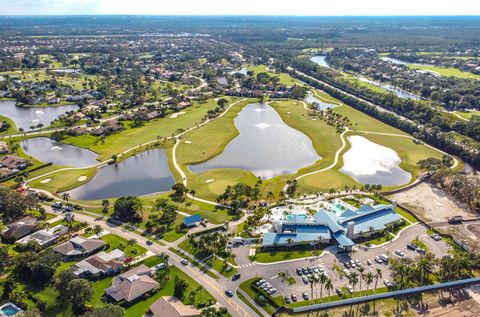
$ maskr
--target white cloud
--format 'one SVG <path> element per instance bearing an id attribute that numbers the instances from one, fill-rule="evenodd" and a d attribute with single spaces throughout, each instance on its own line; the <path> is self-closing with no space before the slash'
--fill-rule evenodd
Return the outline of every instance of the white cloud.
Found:
<path id="1" fill-rule="evenodd" d="M 480 1 L 476 0 L 404 0 L 400 2 L 396 1 L 374 0 L 299 0 L 293 1 L 269 0 L 137 0 L 1 0 L 2 14 L 135 14 L 158 15 L 320 15 L 454 15 L 480 15 Z"/>

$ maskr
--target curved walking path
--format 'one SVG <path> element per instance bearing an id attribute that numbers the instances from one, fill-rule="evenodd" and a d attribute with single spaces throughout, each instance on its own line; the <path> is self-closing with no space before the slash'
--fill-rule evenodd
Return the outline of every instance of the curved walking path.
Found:
<path id="1" fill-rule="evenodd" d="M 340 154 L 345 148 L 347 144 L 347 143 L 344 137 L 346 133 L 350 131 L 348 127 L 340 134 L 340 137 L 342 141 L 342 146 L 336 151 L 335 156 L 334 162 L 330 165 L 322 169 L 307 173 L 299 176 L 295 178 L 296 180 L 315 174 L 320 173 L 333 168 L 333 167 L 337 165 L 339 158 Z"/>

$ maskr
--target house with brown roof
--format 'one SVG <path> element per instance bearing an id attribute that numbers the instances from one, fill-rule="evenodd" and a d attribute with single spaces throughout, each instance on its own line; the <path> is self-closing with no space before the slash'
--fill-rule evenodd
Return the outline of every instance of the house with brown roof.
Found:
<path id="1" fill-rule="evenodd" d="M 0 179 L 6 178 L 11 176 L 15 174 L 18 171 L 14 170 L 11 170 L 7 168 L 0 167 Z"/>
<path id="2" fill-rule="evenodd" d="M 4 141 L 0 141 L 0 154 L 4 154 L 8 153 L 9 150 L 8 147 L 7 143 Z"/>
<path id="3" fill-rule="evenodd" d="M 125 257 L 125 253 L 119 249 L 115 249 L 108 253 L 104 251 L 101 252 L 77 263 L 72 267 L 75 275 L 80 277 L 93 276 L 109 275 L 117 273 L 122 269 L 124 262 Z"/>
<path id="4" fill-rule="evenodd" d="M 18 220 L 7 225 L 6 228 L 2 233 L 2 238 L 9 240 L 15 240 L 23 237 L 29 234 L 36 229 L 38 220 L 34 217 L 30 216 L 26 216 Z"/>
<path id="5" fill-rule="evenodd" d="M 8 168 L 12 170 L 20 170 L 25 169 L 28 165 L 27 160 L 18 157 L 12 156 L 5 156 L 1 158 L 0 159 L 0 167 L 4 167 Z"/>
<path id="6" fill-rule="evenodd" d="M 179 299 L 173 296 L 164 296 L 160 298 L 149 307 L 149 312 L 148 316 L 155 317 L 196 317 L 200 316 L 200 311 L 196 309 L 192 306 L 183 304 Z"/>
<path id="7" fill-rule="evenodd" d="M 73 238 L 66 242 L 54 247 L 54 251 L 62 255 L 64 261 L 69 261 L 75 259 L 83 258 L 91 255 L 99 251 L 104 247 L 106 243 L 104 241 L 96 239 L 88 239 L 78 236 Z"/>
<path id="8" fill-rule="evenodd" d="M 159 283 L 150 277 L 152 270 L 144 264 L 142 264 L 133 269 L 126 272 L 114 278 L 111 286 L 105 289 L 105 293 L 115 301 L 118 302 L 123 301 L 132 302 L 138 299 L 159 287 Z"/>

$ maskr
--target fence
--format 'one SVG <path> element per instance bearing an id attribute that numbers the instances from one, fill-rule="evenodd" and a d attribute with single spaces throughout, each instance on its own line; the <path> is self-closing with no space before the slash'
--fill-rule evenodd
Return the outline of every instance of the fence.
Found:
<path id="1" fill-rule="evenodd" d="M 319 310 L 350 305 L 359 304 L 376 300 L 403 297 L 416 294 L 450 288 L 463 287 L 480 283 L 480 277 L 467 279 L 420 287 L 384 293 L 380 294 L 354 298 L 343 300 L 312 305 L 294 308 L 287 308 L 286 310 L 290 313 L 302 313 Z"/>

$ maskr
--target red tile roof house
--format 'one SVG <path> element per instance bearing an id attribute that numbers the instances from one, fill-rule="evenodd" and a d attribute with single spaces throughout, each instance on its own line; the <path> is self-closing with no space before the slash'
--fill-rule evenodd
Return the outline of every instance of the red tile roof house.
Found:
<path id="1" fill-rule="evenodd" d="M 37 219 L 31 216 L 27 216 L 18 220 L 7 225 L 5 230 L 1 234 L 4 239 L 11 240 L 15 240 L 23 237 L 29 234 L 37 228 Z"/>
<path id="2" fill-rule="evenodd" d="M 160 286 L 158 282 L 151 278 L 152 270 L 143 263 L 135 268 L 124 273 L 114 278 L 111 286 L 105 289 L 105 294 L 117 302 L 125 301 L 130 303 L 138 299 L 155 290 Z"/>
<path id="3" fill-rule="evenodd" d="M 66 242 L 54 247 L 54 251 L 62 255 L 64 261 L 69 261 L 86 257 L 91 255 L 101 250 L 106 244 L 104 241 L 96 239 L 86 239 L 82 237 L 78 236 L 73 238 Z"/>

